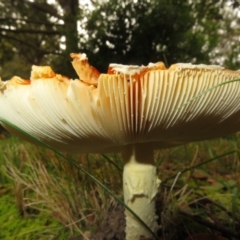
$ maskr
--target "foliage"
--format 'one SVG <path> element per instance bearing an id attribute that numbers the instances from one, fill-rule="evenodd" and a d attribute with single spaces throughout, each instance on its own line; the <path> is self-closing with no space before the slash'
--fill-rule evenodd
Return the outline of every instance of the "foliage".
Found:
<path id="1" fill-rule="evenodd" d="M 220 28 L 219 35 L 221 39 L 220 44 L 219 42 L 219 47 L 214 54 L 215 54 L 215 59 L 216 57 L 220 60 L 219 63 L 221 63 L 220 59 L 224 59 L 224 64 L 230 68 L 231 69 L 240 69 L 240 43 L 239 45 L 240 39 L 240 3 L 237 8 L 232 11 L 231 6 L 226 6 L 225 10 L 223 13 L 224 22 L 221 23 Z"/>
<path id="2" fill-rule="evenodd" d="M 66 68 L 62 72 L 66 74 L 73 73 L 70 67 L 69 61 L 64 61 L 66 58 L 65 51 L 60 46 L 63 36 L 65 37 L 67 45 L 66 50 L 68 52 L 77 51 L 77 46 L 78 42 L 76 21 L 78 14 L 78 2 L 77 0 L 65 1 L 58 0 L 58 4 L 51 4 L 41 0 L 32 2 L 27 0 L 19 1 L 13 1 L 9 0 L 0 3 L 0 41 L 3 48 L 0 51 L 2 70 L 6 71 L 7 69 L 9 77 L 12 76 L 11 69 L 8 68 L 8 62 L 14 60 L 14 55 L 20 56 L 20 61 L 24 62 L 30 68 L 32 64 L 38 65 L 43 64 L 49 65 L 56 60 L 62 62 L 60 67 L 56 64 L 56 70 L 60 70 L 57 68 Z M 24 74 L 25 79 L 26 78 L 30 77 Z M 6 44 L 8 48 L 4 47 Z"/>
<path id="3" fill-rule="evenodd" d="M 31 232 L 37 239 L 52 235 L 49 233 L 56 233 L 55 226 L 61 228 L 63 236 L 78 234 L 84 235 L 86 230 L 97 231 L 96 227 L 101 225 L 104 210 L 109 209 L 112 199 L 103 189 L 99 187 L 70 162 L 59 159 L 54 153 L 49 150 L 33 146 L 11 137 L 0 141 L 0 162 L 1 166 L 0 173 L 0 197 L 0 205 L 1 217 L 6 223 L 7 232 L 14 228 L 15 224 L 11 218 L 22 219 L 22 225 L 15 229 L 14 235 Z M 190 234 L 214 231 L 232 239 L 237 239 L 240 220 L 240 208 L 239 193 L 240 180 L 239 175 L 240 165 L 238 148 L 240 139 L 239 135 L 233 135 L 225 138 L 197 143 L 191 143 L 185 146 L 163 150 L 155 153 L 155 157 L 159 173 L 159 177 L 163 180 L 161 186 L 161 194 L 157 199 L 159 215 L 161 215 L 162 232 L 166 239 L 177 239 L 176 235 L 184 239 Z M 78 164 L 110 188 L 114 190 L 115 194 L 122 195 L 121 162 L 119 156 L 110 154 L 102 156 L 96 155 L 76 155 L 70 157 Z M 5 206 L 1 211 L 1 202 L 4 206 L 13 201 L 8 198 L 14 193 L 16 205 L 11 204 L 11 211 L 6 211 Z M 49 232 L 44 232 L 41 227 L 47 220 L 51 226 Z M 64 227 L 70 228 L 68 232 L 64 231 Z M 11 188 L 14 183 L 14 192 Z M 35 220 L 30 222 L 29 218 Z M 114 160 L 115 165 L 111 164 Z"/>
<path id="4" fill-rule="evenodd" d="M 70 52 L 86 52 L 90 58 L 90 62 L 102 71 L 106 71 L 107 65 L 111 62 L 127 64 L 145 64 L 149 62 L 164 61 L 168 66 L 174 62 L 211 63 L 219 63 L 231 68 L 239 68 L 239 39 L 240 35 L 239 28 L 239 1 L 205 0 L 192 1 L 188 0 L 169 1 L 165 0 L 138 0 L 132 1 L 128 0 L 92 1 L 88 4 L 77 0 L 64 1 L 56 0 L 50 3 L 46 0 L 38 0 L 32 1 L 28 0 L 18 1 L 7 0 L 0 3 L 0 75 L 9 78 L 15 73 L 9 63 L 14 62 L 19 70 L 19 75 L 29 79 L 28 73 L 32 64 L 40 65 L 51 65 L 56 72 L 72 77 L 76 76 L 71 66 L 69 56 Z"/>
<path id="5" fill-rule="evenodd" d="M 99 60 L 96 64 L 101 68 L 105 67 L 106 63 L 102 61 L 103 56 L 113 62 L 128 64 L 147 64 L 148 62 L 165 61 L 167 65 L 177 62 L 209 62 L 209 58 L 208 54 L 216 44 L 218 40 L 217 33 L 217 23 L 214 16 L 219 14 L 216 7 L 211 15 L 209 10 L 206 10 L 206 22 L 204 27 L 200 18 L 204 7 L 207 8 L 204 4 L 190 4 L 188 0 L 180 1 L 153 0 L 149 1 L 145 0 L 141 1 L 130 1 L 112 0 L 105 2 L 92 12 L 86 27 L 91 37 L 87 43 L 89 55 L 93 51 L 97 53 L 91 58 Z M 210 31 L 212 32 L 211 39 L 206 40 Z"/>
<path id="6" fill-rule="evenodd" d="M 57 38 L 51 36 L 59 33 L 57 29 L 57 25 L 52 24 L 49 18 L 41 11 L 35 12 L 37 11 L 31 11 L 34 6 L 35 5 L 27 1 L 7 1 L 1 6 L 5 8 L 1 10 L 1 20 L 5 26 L 1 25 L 1 38 L 6 40 L 11 43 L 14 50 L 26 60 L 36 64 L 40 63 L 45 54 L 50 53 L 57 50 L 57 45 L 54 44 Z M 55 11 L 52 7 L 49 11 Z M 47 5 L 42 4 L 42 7 L 45 6 Z M 43 39 L 43 34 L 45 34 Z M 54 48 L 51 47 L 55 45 Z"/>

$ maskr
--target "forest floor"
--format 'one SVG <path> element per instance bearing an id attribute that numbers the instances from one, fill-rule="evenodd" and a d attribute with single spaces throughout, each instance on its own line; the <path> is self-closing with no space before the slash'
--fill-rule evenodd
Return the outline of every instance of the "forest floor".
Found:
<path id="1" fill-rule="evenodd" d="M 6 134 L 1 134 L 0 151 L 0 239 L 7 240 L 15 239 L 20 240 L 60 239 L 79 240 L 87 239 L 94 240 L 123 240 L 125 236 L 125 226 L 124 207 L 78 168 L 71 163 L 72 159 L 111 190 L 118 198 L 122 199 L 122 181 L 121 177 L 122 165 L 120 156 L 116 154 L 100 155 L 64 155 L 69 161 L 62 160 L 56 153 L 44 148 L 31 145 Z M 240 135 L 236 134 L 227 137 L 198 143 L 190 143 L 184 146 L 164 150 L 156 152 L 155 156 L 159 177 L 162 181 L 156 200 L 156 213 L 158 217 L 159 228 L 157 235 L 159 239 L 174 240 L 201 240 L 206 239 L 227 240 L 240 240 L 240 156 L 239 151 Z"/>

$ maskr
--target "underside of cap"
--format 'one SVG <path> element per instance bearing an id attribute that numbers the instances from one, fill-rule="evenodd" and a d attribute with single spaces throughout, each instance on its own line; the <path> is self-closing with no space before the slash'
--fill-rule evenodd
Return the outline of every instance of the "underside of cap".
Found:
<path id="1" fill-rule="evenodd" d="M 212 66 L 184 64 L 175 64 L 168 69 L 161 63 L 138 67 L 139 66 L 110 65 L 108 74 L 96 74 L 95 70 L 88 64 L 86 56 L 75 56 L 75 69 L 78 64 L 82 65 L 77 69 L 82 69 L 86 66 L 83 76 L 93 76 L 96 84 L 80 79 L 72 80 L 55 73 L 48 67 L 34 67 L 31 76 L 31 81 L 18 78 L 18 82 L 13 79 L 1 85 L 0 91 L 0 116 L 3 122 L 7 121 L 40 140 L 62 151 L 77 152 L 117 152 L 129 145 L 139 145 L 155 149 L 169 147 L 192 141 L 197 141 L 226 135 L 240 130 L 240 80 L 225 84 L 226 82 L 240 77 L 240 72 L 227 70 L 220 67 Z M 12 132 L 12 126 L 6 127 Z"/>

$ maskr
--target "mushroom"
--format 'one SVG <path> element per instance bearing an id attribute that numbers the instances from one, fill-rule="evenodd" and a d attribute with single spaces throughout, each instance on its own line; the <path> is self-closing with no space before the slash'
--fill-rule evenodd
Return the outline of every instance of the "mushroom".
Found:
<path id="1" fill-rule="evenodd" d="M 72 54 L 73 66 L 80 78 L 75 81 L 55 73 L 50 67 L 41 67 L 33 66 L 30 81 L 15 77 L 8 81 L 0 83 L 0 116 L 3 126 L 15 134 L 21 135 L 17 130 L 5 123 L 8 122 L 49 145 L 61 151 L 87 153 L 120 152 L 124 163 L 123 182 L 124 201 L 146 224 L 154 233 L 157 228 L 154 200 L 160 183 L 156 173 L 156 168 L 154 160 L 154 150 L 182 144 L 193 141 L 198 141 L 223 136 L 240 130 L 240 81 L 234 81 L 226 85 L 225 83 L 231 80 L 240 78 L 240 71 L 231 71 L 215 65 L 196 65 L 180 63 L 172 65 L 168 70 L 161 62 L 144 66 L 128 66 L 117 64 L 110 64 L 108 74 L 100 74 L 96 69 L 89 65 L 87 56 L 83 54 Z M 126 209 L 126 240 L 137 240 L 140 236 L 151 237 L 151 233 L 140 225 L 142 224 Z"/>

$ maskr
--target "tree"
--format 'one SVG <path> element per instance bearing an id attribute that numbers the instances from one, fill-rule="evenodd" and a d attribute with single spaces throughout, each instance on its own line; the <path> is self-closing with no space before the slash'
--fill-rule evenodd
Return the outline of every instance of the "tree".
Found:
<path id="1" fill-rule="evenodd" d="M 215 59 L 215 63 L 222 65 L 231 69 L 240 69 L 240 3 L 236 1 L 229 1 L 225 2 L 223 11 L 222 12 L 222 17 L 223 21 L 220 22 L 220 26 L 218 32 L 220 40 L 214 50 L 210 55 L 212 59 Z"/>
<path id="2" fill-rule="evenodd" d="M 239 5 L 237 0 L 199 0 L 195 1 L 185 0 L 108 0 L 92 0 L 93 10 L 91 10 L 80 1 L 76 0 L 56 0 L 51 4 L 46 0 L 24 0 L 20 1 L 12 0 L 0 1 L 0 75 L 5 79 L 17 74 L 28 79 L 31 65 L 51 65 L 55 71 L 70 77 L 76 76 L 72 68 L 69 56 L 70 52 L 86 52 L 92 64 L 96 66 L 100 71 L 106 71 L 109 62 L 128 64 L 146 64 L 150 62 L 163 61 L 168 66 L 175 62 L 210 63 L 217 63 L 232 68 L 239 68 L 239 38 L 240 34 Z"/>
<path id="3" fill-rule="evenodd" d="M 221 40 L 218 30 L 223 26 L 224 20 L 222 14 L 225 4 L 221 1 L 202 0 L 198 1 L 178 0 L 174 1 L 162 0 L 143 0 L 139 1 L 121 0 L 111 0 L 105 2 L 97 7 L 90 15 L 86 27 L 88 31 L 89 39 L 86 45 L 88 54 L 95 64 L 102 70 L 106 70 L 107 66 L 104 59 L 114 62 L 128 64 L 147 64 L 148 62 L 163 61 L 168 65 L 177 62 L 208 63 L 212 62 L 210 54 L 216 47 Z"/>
<path id="4" fill-rule="evenodd" d="M 69 56 L 66 60 L 66 52 L 73 52 L 78 50 L 78 41 L 77 22 L 79 10 L 78 0 L 73 0 L 67 1 L 59 0 L 54 4 L 50 4 L 45 0 L 37 0 L 32 2 L 27 0 L 20 1 L 8 0 L 0 3 L 0 29 L 1 45 L 4 46 L 1 50 L 1 65 L 5 66 L 6 61 L 17 59 L 14 55 L 18 55 L 23 62 L 28 65 L 28 73 L 31 64 L 54 64 L 56 71 L 61 69 L 62 74 L 73 74 L 73 72 L 69 62 Z M 62 37 L 65 37 L 65 43 L 66 50 L 60 47 Z M 11 70 L 8 68 L 9 78 L 12 74 Z M 8 50 L 6 49 L 5 45 L 8 45 Z M 10 49 L 11 54 L 7 53 Z M 6 66 L 3 70 L 6 71 Z"/>

